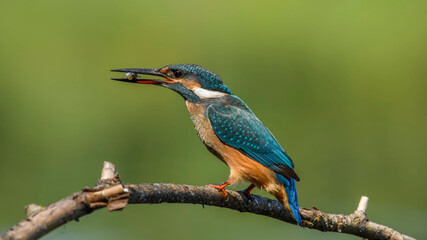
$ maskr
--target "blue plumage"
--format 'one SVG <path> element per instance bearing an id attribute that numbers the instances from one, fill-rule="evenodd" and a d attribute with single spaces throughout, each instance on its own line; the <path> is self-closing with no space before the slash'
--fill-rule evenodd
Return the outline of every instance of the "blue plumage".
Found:
<path id="1" fill-rule="evenodd" d="M 291 209 L 297 223 L 298 223 L 299 226 L 302 222 L 299 209 L 298 199 L 296 187 L 295 180 L 276 173 L 277 180 L 282 184 L 286 187 L 285 188 L 288 198 L 288 203 Z"/>
<path id="2" fill-rule="evenodd" d="M 223 103 L 213 104 L 208 107 L 207 114 L 215 134 L 225 143 L 237 149 L 246 155 L 272 170 L 289 177 L 299 180 L 298 176 L 294 172 L 294 165 L 291 159 L 267 128 L 239 98 L 232 96 L 233 100 L 239 102 L 239 104 L 225 105 Z"/>
<path id="3" fill-rule="evenodd" d="M 225 85 L 219 75 L 216 74 L 198 65 L 192 64 L 174 64 L 166 66 L 171 69 L 182 70 L 185 74 L 186 79 L 190 79 L 197 80 L 198 83 L 200 83 L 202 88 L 222 92 L 232 94 L 231 90 Z"/>

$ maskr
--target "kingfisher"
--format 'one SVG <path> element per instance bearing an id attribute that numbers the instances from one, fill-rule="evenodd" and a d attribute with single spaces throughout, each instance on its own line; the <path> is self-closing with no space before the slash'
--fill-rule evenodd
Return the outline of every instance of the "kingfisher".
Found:
<path id="1" fill-rule="evenodd" d="M 126 72 L 126 78 L 112 78 L 112 80 L 143 84 L 148 84 L 160 86 L 170 89 L 181 95 L 184 99 L 192 121 L 199 137 L 209 151 L 226 164 L 230 169 L 230 174 L 227 180 L 220 184 L 212 184 L 206 185 L 218 189 L 227 197 L 227 193 L 224 187 L 244 180 L 252 184 L 242 192 L 251 200 L 250 192 L 253 188 L 257 187 L 266 191 L 273 195 L 293 217 L 298 225 L 302 223 L 299 207 L 295 181 L 300 181 L 294 169 L 294 163 L 269 130 L 255 115 L 248 106 L 227 87 L 218 75 L 198 65 L 192 64 L 174 64 L 159 68 L 129 68 L 110 70 L 114 72 Z M 149 79 L 141 78 L 139 74 L 144 75 L 158 76 L 160 79 Z"/>

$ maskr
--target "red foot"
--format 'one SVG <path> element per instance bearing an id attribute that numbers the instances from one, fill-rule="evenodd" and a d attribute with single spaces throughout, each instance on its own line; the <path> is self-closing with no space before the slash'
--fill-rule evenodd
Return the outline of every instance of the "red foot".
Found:
<path id="1" fill-rule="evenodd" d="M 251 195 L 250 193 L 255 187 L 254 183 L 253 185 L 252 183 L 249 187 L 242 191 L 239 192 L 241 192 L 247 196 L 247 198 L 251 201 L 253 200 Z"/>
<path id="2" fill-rule="evenodd" d="M 209 184 L 204 186 L 206 186 L 213 187 L 219 190 L 221 190 L 226 197 L 228 196 L 228 194 L 224 188 L 229 185 L 231 184 L 227 181 L 225 182 L 224 182 L 220 184 Z"/>

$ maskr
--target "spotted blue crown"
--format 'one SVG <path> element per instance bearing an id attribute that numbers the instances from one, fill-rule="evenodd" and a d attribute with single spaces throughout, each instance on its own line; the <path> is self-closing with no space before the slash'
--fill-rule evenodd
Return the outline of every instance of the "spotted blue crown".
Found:
<path id="1" fill-rule="evenodd" d="M 178 69 L 182 71 L 185 75 L 185 79 L 192 79 L 200 83 L 201 87 L 205 89 L 222 92 L 225 93 L 232 94 L 229 88 L 225 85 L 220 77 L 216 74 L 198 65 L 192 64 L 173 64 L 167 66 L 171 69 Z"/>

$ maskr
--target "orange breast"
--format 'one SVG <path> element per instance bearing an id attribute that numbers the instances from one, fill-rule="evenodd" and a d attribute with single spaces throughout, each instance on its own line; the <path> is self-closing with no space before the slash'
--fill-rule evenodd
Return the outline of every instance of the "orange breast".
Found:
<path id="1" fill-rule="evenodd" d="M 277 188 L 277 183 L 275 173 L 261 164 L 253 160 L 232 147 L 225 144 L 217 137 L 213 130 L 209 121 L 204 113 L 205 111 L 203 105 L 189 102 L 187 101 L 186 103 L 196 130 L 198 135 L 202 141 L 210 151 L 230 167 L 230 178 L 235 182 L 243 180 L 249 181 L 259 187 L 267 190 L 268 191 Z"/>

